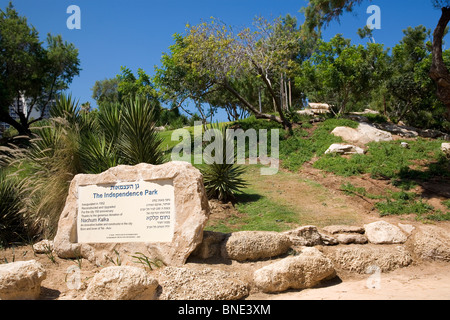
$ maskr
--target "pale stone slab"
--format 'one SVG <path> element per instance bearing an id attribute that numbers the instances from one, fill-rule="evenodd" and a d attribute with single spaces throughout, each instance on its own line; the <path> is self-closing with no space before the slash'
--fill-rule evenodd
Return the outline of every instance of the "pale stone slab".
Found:
<path id="1" fill-rule="evenodd" d="M 387 222 L 383 221 L 378 221 L 365 225 L 364 226 L 365 230 L 367 238 L 368 238 L 369 242 L 376 244 L 399 244 L 403 243 L 407 240 L 407 236 L 402 232 L 400 228 Z"/>
<path id="2" fill-rule="evenodd" d="M 259 269 L 255 271 L 253 279 L 256 286 L 264 292 L 269 293 L 283 292 L 289 289 L 303 289 L 312 287 L 324 280 L 332 278 L 336 275 L 333 263 L 330 259 L 326 257 L 316 248 L 304 248 L 298 256 L 291 256 L 278 261 Z"/>
<path id="3" fill-rule="evenodd" d="M 202 242 L 203 230 L 208 219 L 210 210 L 203 183 L 203 178 L 198 169 L 186 162 L 171 162 L 161 165 L 140 164 L 135 166 L 117 166 L 97 175 L 90 175 L 82 174 L 75 176 L 71 183 L 65 207 L 60 217 L 57 234 L 54 240 L 55 251 L 60 258 L 70 258 L 83 257 L 94 263 L 104 265 L 110 259 L 119 254 L 123 264 L 134 264 L 132 256 L 138 251 L 151 259 L 159 259 L 168 265 L 183 265 L 191 253 Z M 138 184 L 143 181 L 153 183 L 168 181 L 173 185 L 174 205 L 174 216 L 170 218 L 173 225 L 173 229 L 170 242 L 166 237 L 160 241 L 140 242 L 136 235 L 134 239 L 127 238 L 122 235 L 114 242 L 97 243 L 98 239 L 91 243 L 79 243 L 77 223 L 79 211 L 79 187 L 93 185 L 98 186 L 116 184 L 120 186 L 128 184 Z M 146 209 L 140 205 L 135 208 L 132 202 L 129 206 L 129 212 Z M 90 227 L 97 233 L 95 221 Z M 122 231 L 125 235 L 131 230 L 127 225 L 128 231 Z M 127 215 L 127 209 L 120 213 Z M 141 223 L 148 223 L 143 219 Z M 99 202 L 103 199 L 94 199 Z M 155 229 L 149 229 L 150 233 Z"/>
<path id="4" fill-rule="evenodd" d="M 340 225 L 331 225 L 333 226 L 328 226 L 323 228 L 323 230 L 332 234 L 345 233 L 357 233 L 364 234 L 365 231 L 363 227 L 354 226 Z"/>
<path id="5" fill-rule="evenodd" d="M 341 137 L 345 141 L 350 143 L 361 144 L 366 144 L 372 142 L 391 141 L 393 140 L 392 135 L 388 132 L 378 129 L 373 126 L 366 123 L 362 123 L 355 129 L 348 127 L 336 127 L 332 132 L 333 135 Z"/>

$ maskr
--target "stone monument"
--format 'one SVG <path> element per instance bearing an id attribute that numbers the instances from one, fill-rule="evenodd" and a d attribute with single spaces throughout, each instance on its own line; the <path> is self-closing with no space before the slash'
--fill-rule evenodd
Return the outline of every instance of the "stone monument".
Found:
<path id="1" fill-rule="evenodd" d="M 60 217 L 57 234 L 54 240 L 55 252 L 62 258 L 74 258 L 81 257 L 99 265 L 112 260 L 127 264 L 131 261 L 133 256 L 139 253 L 151 259 L 158 259 L 168 265 L 180 266 L 184 264 L 191 253 L 202 242 L 203 230 L 209 216 L 209 207 L 201 173 L 188 162 L 170 162 L 162 165 L 141 164 L 134 166 L 117 166 L 97 175 L 89 174 L 76 175 L 71 183 L 65 207 Z"/>

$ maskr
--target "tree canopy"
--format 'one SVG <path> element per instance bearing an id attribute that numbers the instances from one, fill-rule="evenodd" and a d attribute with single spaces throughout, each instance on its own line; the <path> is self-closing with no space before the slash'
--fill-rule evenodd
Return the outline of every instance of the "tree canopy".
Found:
<path id="1" fill-rule="evenodd" d="M 20 16 L 11 3 L 5 10 L 0 10 L 0 121 L 10 124 L 22 135 L 27 135 L 31 133 L 29 129 L 31 123 L 42 119 L 44 110 L 59 91 L 67 89 L 74 77 L 80 74 L 80 61 L 78 57 L 78 51 L 73 44 L 64 41 L 60 35 L 54 36 L 48 33 L 45 47 L 40 40 L 38 32 L 33 26 L 29 26 L 25 17 Z M 16 107 L 14 111 L 18 115 L 18 120 L 10 114 L 9 108 L 23 96 L 31 101 L 27 106 L 27 110 Z M 30 119 L 31 110 L 38 107 L 42 115 L 36 119 Z"/>

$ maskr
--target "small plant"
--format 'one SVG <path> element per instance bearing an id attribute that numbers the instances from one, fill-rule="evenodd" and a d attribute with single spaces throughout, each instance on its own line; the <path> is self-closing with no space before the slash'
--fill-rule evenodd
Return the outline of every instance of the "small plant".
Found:
<path id="1" fill-rule="evenodd" d="M 226 134 L 227 126 L 212 125 L 212 129 L 219 132 L 223 140 L 223 150 L 215 150 L 220 153 L 213 158 L 218 158 L 220 163 L 212 159 L 206 159 L 208 163 L 199 168 L 203 175 L 206 192 L 210 199 L 218 199 L 219 201 L 226 202 L 234 199 L 236 194 L 238 193 L 240 189 L 246 186 L 245 182 L 241 177 L 245 171 L 244 169 L 231 161 L 227 161 L 227 157 L 226 146 L 235 142 Z"/>
<path id="2" fill-rule="evenodd" d="M 144 254 L 139 252 L 136 252 L 134 256 L 131 256 L 136 259 L 138 260 L 135 262 L 143 265 L 151 270 L 154 270 L 152 266 L 159 268 L 163 266 L 165 266 L 164 262 L 158 259 L 151 259 Z"/>
<path id="3" fill-rule="evenodd" d="M 52 263 L 56 264 L 57 262 L 55 257 L 53 253 L 53 249 L 51 247 L 48 243 L 45 243 L 44 246 L 45 251 L 44 252 L 45 254 L 49 259 Z"/>
<path id="4" fill-rule="evenodd" d="M 120 255 L 120 253 L 115 249 L 114 248 L 114 252 L 116 256 L 116 258 L 115 260 L 109 256 L 107 255 L 105 255 L 106 260 L 107 260 L 117 266 L 121 266 L 122 262 Z"/>

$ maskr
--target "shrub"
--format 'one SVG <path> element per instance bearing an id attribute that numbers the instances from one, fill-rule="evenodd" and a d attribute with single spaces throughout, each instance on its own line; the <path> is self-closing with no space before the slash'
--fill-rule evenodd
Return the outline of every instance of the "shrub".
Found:
<path id="1" fill-rule="evenodd" d="M 0 246 L 5 247 L 21 238 L 25 237 L 26 233 L 25 220 L 23 214 L 24 205 L 23 204 L 23 193 L 24 191 L 23 184 L 15 179 L 7 176 L 1 169 L 0 172 L 0 200 L 1 198 L 0 207 Z"/>
<path id="2" fill-rule="evenodd" d="M 244 172 L 243 168 L 235 164 L 233 160 L 231 164 L 228 164 L 232 161 L 227 161 L 226 147 L 227 143 L 232 143 L 226 135 L 227 125 L 220 126 L 217 124 L 213 124 L 211 128 L 219 132 L 223 140 L 223 146 L 222 150 L 215 150 L 220 153 L 212 155 L 212 156 L 220 161 L 213 161 L 213 159 L 205 159 L 206 164 L 199 167 L 203 175 L 205 188 L 208 196 L 211 199 L 217 199 L 223 202 L 234 200 L 235 196 L 246 184 L 241 177 Z"/>

